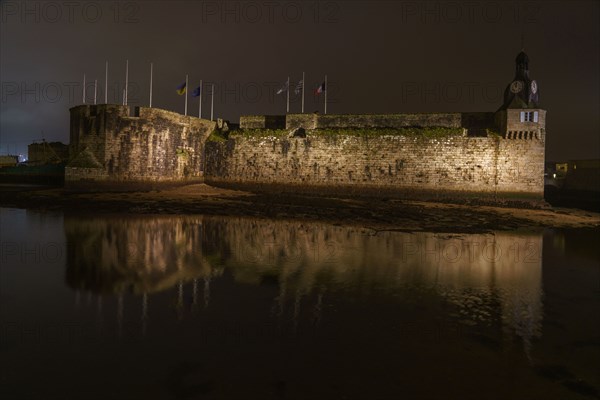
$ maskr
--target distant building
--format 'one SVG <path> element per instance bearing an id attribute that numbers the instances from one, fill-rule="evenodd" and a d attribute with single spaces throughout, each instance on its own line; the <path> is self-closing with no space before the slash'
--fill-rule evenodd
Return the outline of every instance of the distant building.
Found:
<path id="1" fill-rule="evenodd" d="M 557 175 L 556 178 L 564 179 L 566 177 L 568 169 L 568 163 L 556 163 L 555 167 L 556 175 Z"/>
<path id="2" fill-rule="evenodd" d="M 553 188 L 558 189 L 563 187 L 565 179 L 568 169 L 568 162 L 562 162 L 548 161 L 545 163 L 544 184 L 546 188 L 550 187 Z"/>
<path id="3" fill-rule="evenodd" d="M 564 188 L 570 190 L 594 192 L 600 192 L 600 159 L 590 159 L 586 160 L 569 160 L 565 180 Z"/>
<path id="4" fill-rule="evenodd" d="M 17 155 L 4 155 L 0 156 L 0 167 L 12 167 L 17 165 L 19 161 L 19 156 Z"/>
<path id="5" fill-rule="evenodd" d="M 43 141 L 38 143 L 33 143 L 28 146 L 28 164 L 33 165 L 58 164 L 67 162 L 69 158 L 69 146 L 60 142 L 47 142 Z"/>

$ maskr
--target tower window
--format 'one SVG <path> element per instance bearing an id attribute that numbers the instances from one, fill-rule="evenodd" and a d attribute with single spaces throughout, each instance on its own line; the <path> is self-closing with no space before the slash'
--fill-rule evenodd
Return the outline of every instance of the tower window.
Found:
<path id="1" fill-rule="evenodd" d="M 520 112 L 520 122 L 538 122 L 538 113 L 537 111 L 534 111 L 530 112 Z"/>

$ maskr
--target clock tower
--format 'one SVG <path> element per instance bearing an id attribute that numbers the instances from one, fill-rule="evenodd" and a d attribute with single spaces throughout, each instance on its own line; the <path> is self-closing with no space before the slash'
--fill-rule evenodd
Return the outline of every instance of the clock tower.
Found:
<path id="1" fill-rule="evenodd" d="M 521 51 L 517 56 L 515 60 L 516 65 L 514 78 L 508 85 L 504 93 L 504 102 L 496 114 L 496 120 L 501 129 L 503 136 L 508 139 L 534 139 L 545 140 L 545 121 L 546 111 L 539 108 L 539 87 L 536 81 L 530 78 L 529 71 L 529 58 L 525 52 Z"/>

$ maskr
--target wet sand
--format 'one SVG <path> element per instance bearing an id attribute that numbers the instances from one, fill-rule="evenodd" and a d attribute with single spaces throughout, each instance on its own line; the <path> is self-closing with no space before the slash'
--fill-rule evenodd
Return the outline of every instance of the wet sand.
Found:
<path id="1" fill-rule="evenodd" d="M 600 228 L 600 214 L 583 210 L 561 208 L 529 209 L 427 202 L 392 199 L 352 198 L 280 194 L 265 194 L 216 188 L 201 183 L 158 191 L 106 193 L 77 193 L 66 191 L 61 188 L 39 188 L 31 187 L 26 190 L 3 190 L 0 194 L 0 206 L 9 207 L 62 211 L 70 214 L 85 213 L 180 214 L 227 215 L 261 218 L 294 219 L 326 222 L 339 225 L 358 226 L 375 230 L 475 233 L 503 230 L 557 228 Z"/>

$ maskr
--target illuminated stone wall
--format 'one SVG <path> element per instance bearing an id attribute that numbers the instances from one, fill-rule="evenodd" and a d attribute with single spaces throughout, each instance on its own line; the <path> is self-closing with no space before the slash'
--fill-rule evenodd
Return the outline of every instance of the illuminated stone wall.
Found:
<path id="1" fill-rule="evenodd" d="M 108 186 L 125 188 L 155 184 L 185 182 L 201 180 L 203 175 L 203 155 L 205 139 L 215 130 L 215 122 L 182 115 L 160 109 L 139 107 L 135 109 L 135 116 L 130 116 L 129 106 L 111 105 L 83 105 L 71 109 L 70 146 L 71 159 L 66 169 L 66 186 Z"/>
<path id="2" fill-rule="evenodd" d="M 543 199 L 544 143 L 543 139 L 504 139 L 498 135 L 472 136 L 468 134 L 469 128 L 432 128 L 415 128 L 406 134 L 402 128 L 370 131 L 363 129 L 319 129 L 306 131 L 306 137 L 289 137 L 287 130 L 242 131 L 223 142 L 208 142 L 206 149 L 206 181 L 211 184 L 246 188 L 275 188 L 283 190 L 301 192 L 305 191 L 387 194 L 419 198 L 483 197 L 494 200 L 517 199 Z"/>

